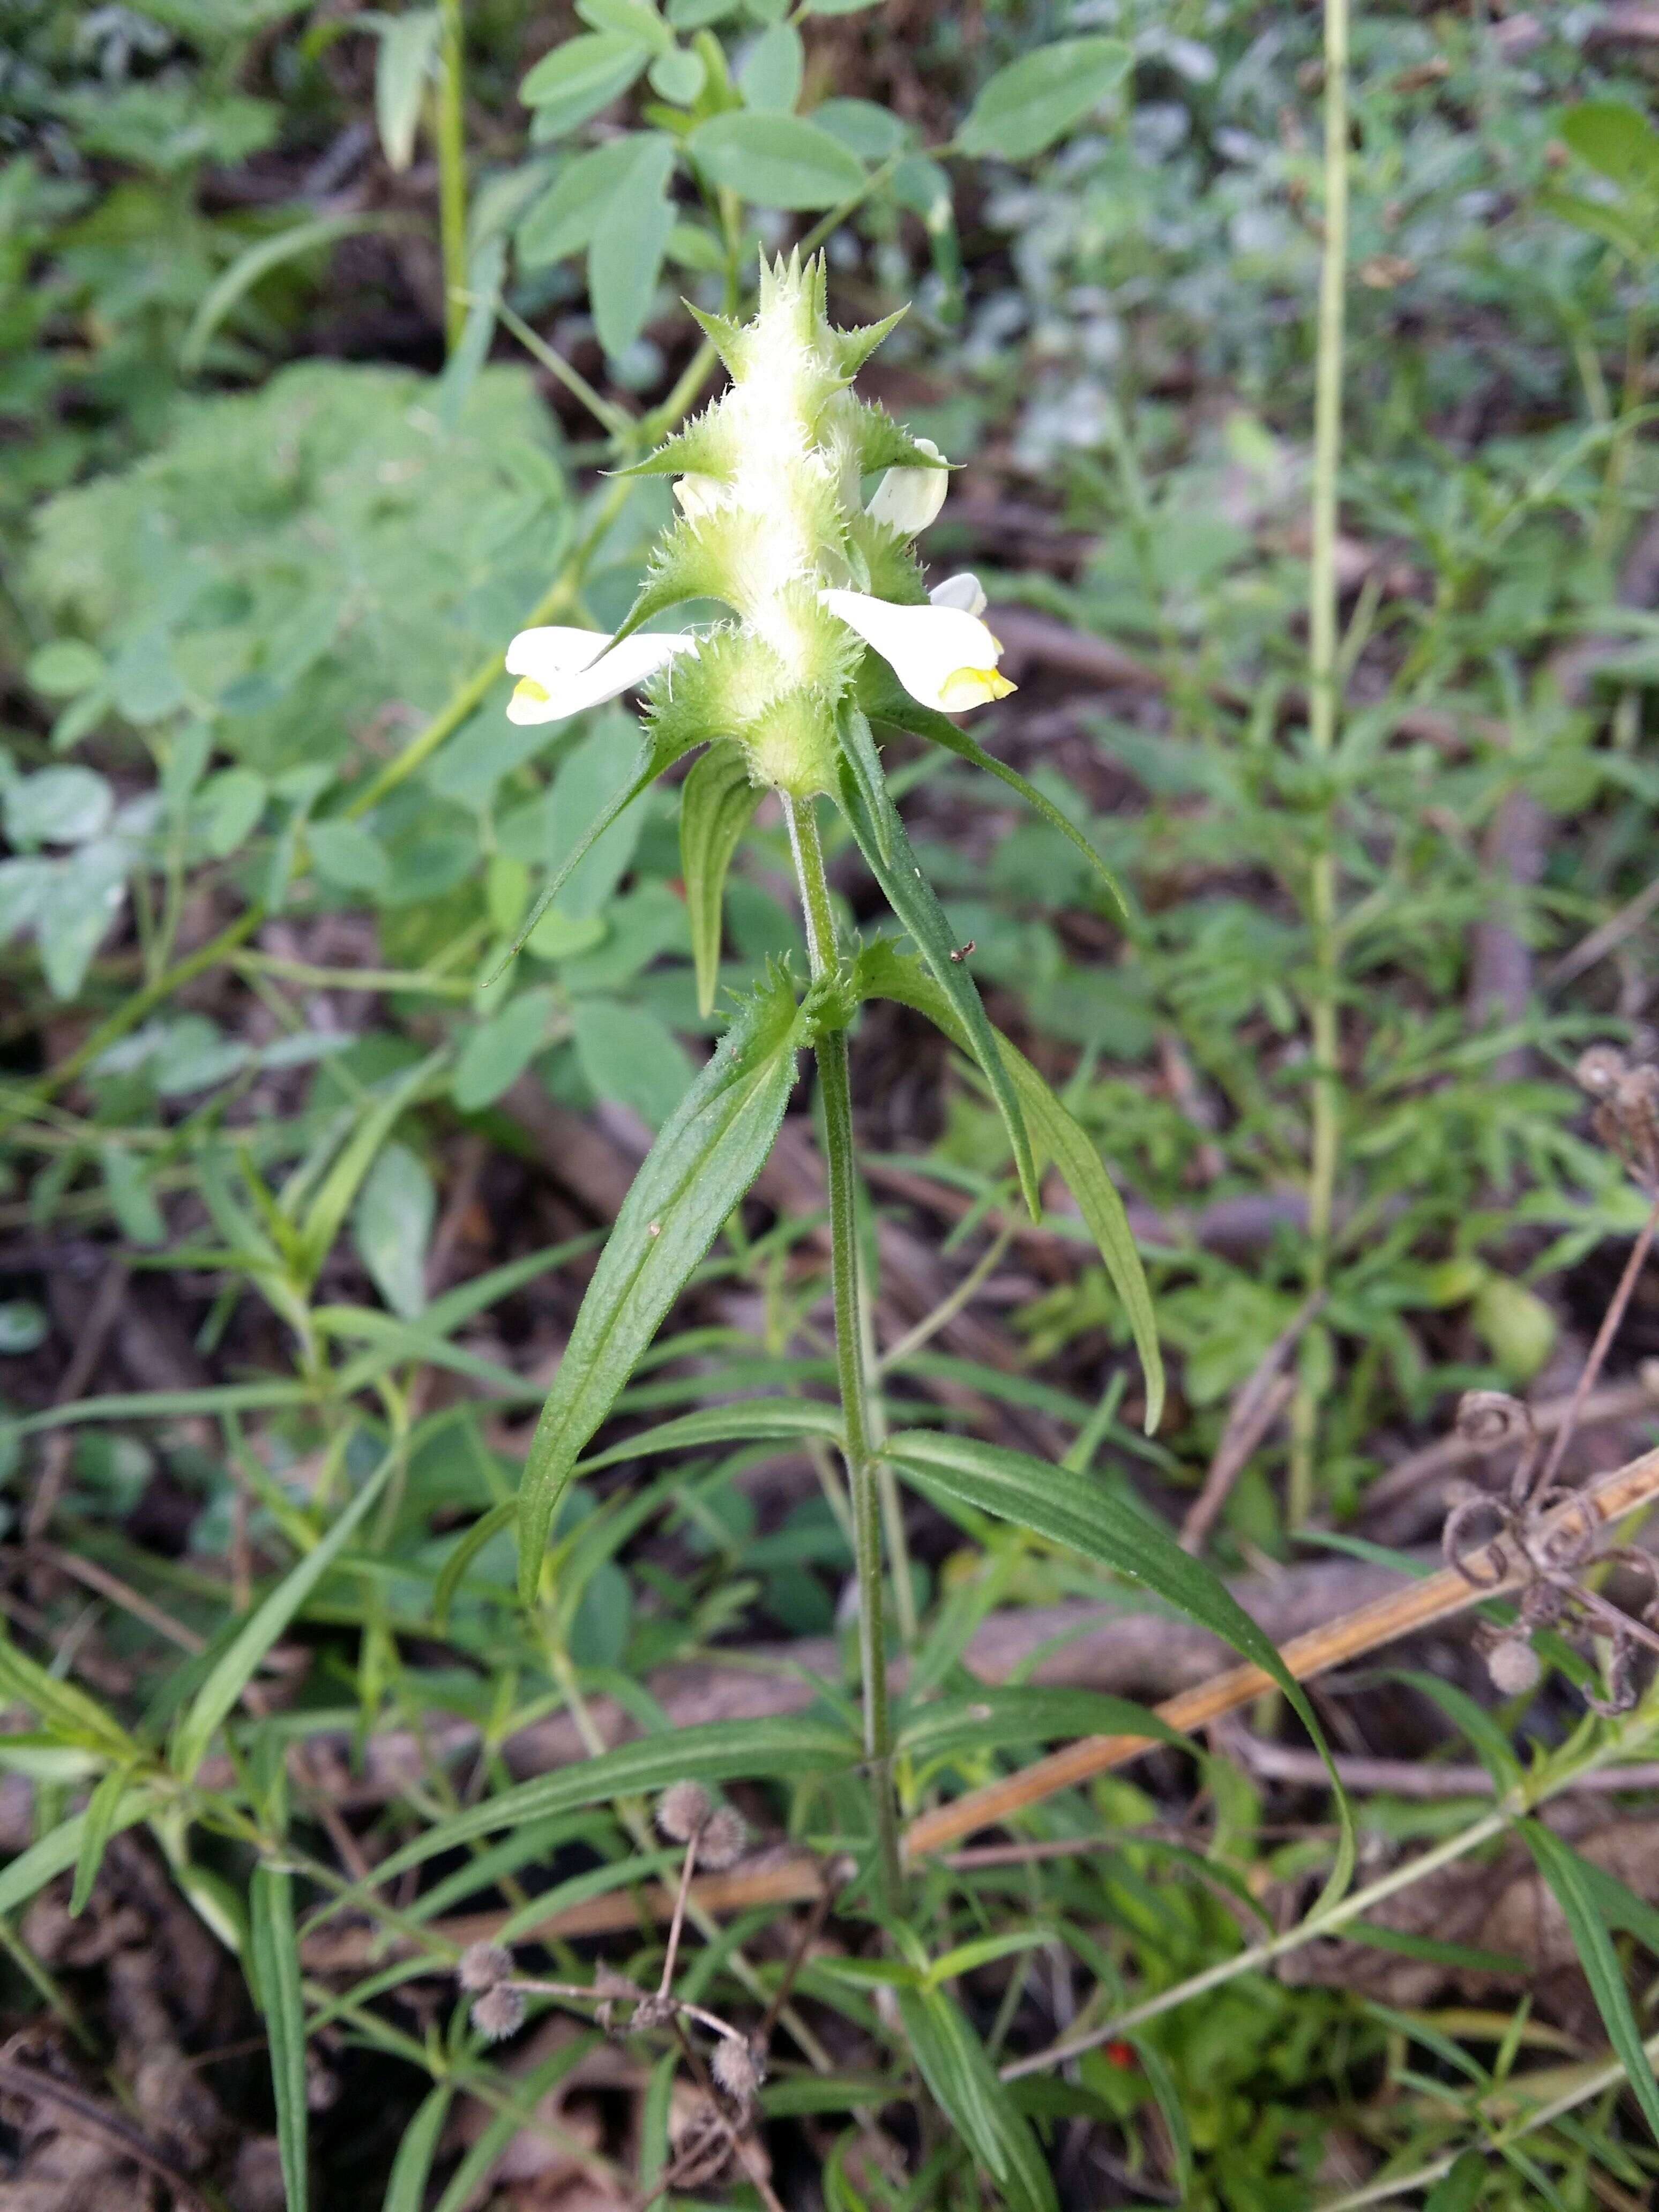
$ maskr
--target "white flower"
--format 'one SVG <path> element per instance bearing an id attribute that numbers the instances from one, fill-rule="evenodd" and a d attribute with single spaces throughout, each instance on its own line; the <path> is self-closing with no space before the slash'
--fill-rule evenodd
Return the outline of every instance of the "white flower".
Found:
<path id="1" fill-rule="evenodd" d="M 696 640 L 690 635 L 635 634 L 612 648 L 611 635 L 554 625 L 525 630 L 513 639 L 506 653 L 507 672 L 520 678 L 507 705 L 508 720 L 532 726 L 562 720 L 635 689 L 679 653 L 695 648 Z"/>
<path id="2" fill-rule="evenodd" d="M 941 582 L 932 589 L 929 595 L 932 604 L 937 606 L 959 609 L 976 617 L 984 613 L 988 603 L 986 592 L 974 572 L 963 572 Z"/>
<path id="3" fill-rule="evenodd" d="M 673 483 L 673 495 L 682 513 L 690 518 L 705 516 L 715 511 L 722 501 L 723 488 L 718 479 L 706 475 L 689 473 L 678 477 Z"/>
<path id="4" fill-rule="evenodd" d="M 912 538 L 928 527 L 939 514 L 946 498 L 950 476 L 939 447 L 928 439 L 918 437 L 914 441 L 918 448 L 933 457 L 940 465 L 935 467 L 894 466 L 886 471 L 871 497 L 866 512 L 872 519 Z"/>
<path id="5" fill-rule="evenodd" d="M 888 661 L 902 684 L 921 703 L 944 712 L 958 712 L 1008 696 L 1016 687 L 998 671 L 1001 645 L 984 623 L 964 605 L 935 599 L 923 605 L 902 605 L 845 589 L 821 592 L 821 601 Z M 968 580 L 954 579 L 941 589 L 960 592 Z"/>

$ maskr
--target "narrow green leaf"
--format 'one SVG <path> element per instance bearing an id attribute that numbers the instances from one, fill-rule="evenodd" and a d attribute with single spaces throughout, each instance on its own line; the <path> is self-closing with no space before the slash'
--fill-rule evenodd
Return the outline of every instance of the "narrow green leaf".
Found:
<path id="1" fill-rule="evenodd" d="M 0 1629 L 0 1694 L 7 1703 L 21 1703 L 37 1714 L 55 1737 L 94 1748 L 125 1765 L 137 1757 L 137 1747 L 132 1738 L 99 1702 L 73 1683 L 59 1678 L 32 1659 Z"/>
<path id="2" fill-rule="evenodd" d="M 1656 2138 L 1659 2141 L 1659 2085 L 1645 2052 L 1624 1976 L 1584 1863 L 1566 1842 L 1539 1821 L 1528 1820 L 1521 1824 L 1522 1833 L 1543 1876 L 1559 1903 L 1614 2052 L 1623 2064 L 1632 2091 Z"/>
<path id="3" fill-rule="evenodd" d="M 1058 2212 L 1058 2200 L 1048 2162 L 969 2023 L 943 1990 L 900 1987 L 895 1993 L 907 2039 L 931 2094 L 966 2142 L 975 2161 L 994 2184 L 997 2202 L 1012 2212 Z"/>
<path id="4" fill-rule="evenodd" d="M 306 2212 L 308 2198 L 307 2115 L 306 2088 L 306 2027 L 292 1892 L 292 1877 L 288 1870 L 261 1863 L 252 1875 L 249 1896 L 250 1936 L 253 1988 L 268 2029 L 279 2150 L 289 2212 Z"/>
<path id="5" fill-rule="evenodd" d="M 185 376 L 193 375 L 200 368 L 214 334 L 240 299 L 274 268 L 349 236 L 365 232 L 407 228 L 409 219 L 393 215 L 354 214 L 322 216 L 304 222 L 248 247 L 220 275 L 201 301 L 179 349 L 179 369 Z"/>
<path id="6" fill-rule="evenodd" d="M 0 1917 L 12 1913 L 79 1860 L 89 1819 L 89 1808 L 63 1820 L 0 1870 Z M 126 1794 L 108 1821 L 108 1835 L 120 1832 L 145 1819 L 156 1807 L 155 1792 L 140 1785 Z"/>
<path id="7" fill-rule="evenodd" d="M 838 1443 L 842 1431 L 839 1408 L 827 1402 L 804 1398 L 742 1401 L 702 1408 L 662 1423 L 579 1462 L 578 1471 L 586 1474 L 623 1462 L 672 1449 L 692 1449 L 714 1443 L 795 1439 L 811 1436 Z"/>
<path id="8" fill-rule="evenodd" d="M 395 172 L 407 169 L 412 161 L 417 126 L 441 35 L 441 18 L 437 8 L 415 9 L 381 21 L 375 74 L 375 122 L 387 163 Z"/>
<path id="9" fill-rule="evenodd" d="M 453 2084 L 441 2080 L 428 2094 L 406 2128 L 396 2154 L 383 2203 L 382 2212 L 423 2212 L 428 2179 L 453 2094 Z"/>
<path id="10" fill-rule="evenodd" d="M 700 1013 L 707 1017 L 714 1008 L 722 936 L 724 889 L 732 857 L 763 794 L 750 781 L 742 755 L 734 745 L 718 744 L 710 746 L 689 772 L 682 790 L 679 833 L 682 870 L 685 889 Z"/>
<path id="11" fill-rule="evenodd" d="M 902 1718 L 896 1749 L 918 1761 L 969 1753 L 977 1755 L 1012 1746 L 1105 1733 L 1143 1735 L 1190 1750 L 1197 1748 L 1148 1709 L 1126 1698 L 1087 1690 L 1032 1685 L 980 1686 L 963 1696 L 928 1701 Z"/>
<path id="12" fill-rule="evenodd" d="M 1615 1874 L 1580 1855 L 1580 1867 L 1600 1916 L 1610 1926 L 1633 1936 L 1659 1959 L 1659 1910 L 1629 1888 Z"/>
<path id="13" fill-rule="evenodd" d="M 173 1769 L 182 1779 L 189 1780 L 197 1771 L 217 1729 L 233 1709 L 259 1663 L 337 1559 L 386 1486 L 398 1457 L 390 1452 L 325 1534 L 260 1603 L 203 1684 L 180 1723 L 173 1747 Z"/>
<path id="14" fill-rule="evenodd" d="M 707 1444 L 815 1437 L 838 1442 L 841 1431 L 840 1414 L 834 1407 L 808 1399 L 744 1401 L 705 1408 L 658 1425 L 611 1448 L 579 1461 L 573 1474 L 593 1473 L 613 1464 L 669 1450 L 697 1449 Z M 446 1560 L 434 1587 L 433 1606 L 434 1623 L 441 1630 L 447 1623 L 456 1595 L 470 1567 L 495 1536 L 516 1521 L 520 1500 L 515 1497 L 495 1505 L 475 1522 Z"/>
<path id="15" fill-rule="evenodd" d="M 1194 2179 L 1192 2138 L 1185 2111 L 1173 2070 L 1159 2049 L 1144 2036 L 1130 2036 L 1130 2042 L 1164 2119 L 1169 2135 L 1174 2165 L 1174 2181 L 1184 2203 L 1192 2190 Z"/>
<path id="16" fill-rule="evenodd" d="M 1024 1199 L 1034 1220 L 1041 1216 L 1038 1182 L 1020 1103 L 966 962 L 960 958 L 942 908 L 917 862 L 884 779 L 878 778 L 876 797 L 886 834 L 878 836 L 858 782 L 844 770 L 841 781 L 840 801 L 866 860 L 897 919 L 915 942 L 939 994 L 955 1018 L 946 1027 L 979 1065 L 1006 1127 Z"/>
<path id="17" fill-rule="evenodd" d="M 1019 772 L 989 752 L 955 722 L 911 697 L 878 654 L 866 653 L 860 673 L 859 690 L 871 720 L 920 737 L 938 744 L 1003 782 L 1047 823 L 1068 839 L 1098 876 L 1121 912 L 1127 915 L 1127 904 L 1120 885 L 1088 837 L 1066 814 Z"/>
<path id="18" fill-rule="evenodd" d="M 116 1766 L 104 1775 L 88 1801 L 82 1826 L 69 1910 L 70 1917 L 78 1917 L 90 1896 L 107 1843 L 114 1832 L 122 1802 L 133 1781 L 130 1770 Z"/>
<path id="19" fill-rule="evenodd" d="M 524 2130 L 555 2086 L 601 2041 L 596 2033 L 578 2033 L 512 2081 L 505 2109 L 498 2109 L 472 2142 L 438 2201 L 434 2212 L 459 2212 L 483 2202 L 488 2180 L 509 2142 Z"/>
<path id="20" fill-rule="evenodd" d="M 774 1142 L 794 1079 L 796 1048 L 802 1040 L 802 1017 L 787 982 L 780 977 L 740 1007 L 729 1031 L 665 1125 L 625 1200 L 588 1288 L 532 1439 L 520 1488 L 520 1586 L 526 1604 L 535 1598 L 544 1544 L 560 1496 L 584 1445 L 607 1415 L 636 1362 L 723 1223 L 758 1173 Z"/>
<path id="21" fill-rule="evenodd" d="M 883 862 L 890 867 L 893 865 L 890 825 L 897 815 L 885 793 L 884 771 L 868 717 L 854 701 L 845 702 L 837 716 L 837 736 L 846 768 L 854 781 L 872 827 Z"/>
<path id="22" fill-rule="evenodd" d="M 672 750 L 652 745 L 648 739 L 635 776 L 611 797 L 569 850 L 532 906 L 509 948 L 484 981 L 492 984 L 518 955 L 577 866 L 601 837 L 676 757 Z"/>
<path id="23" fill-rule="evenodd" d="M 374 1100 L 333 1162 L 308 1206 L 299 1234 L 302 1264 L 313 1279 L 331 1250 L 359 1189 L 394 1125 L 441 1064 L 447 1048 L 441 1048 L 411 1068 L 383 1095 Z"/>
<path id="24" fill-rule="evenodd" d="M 1147 1401 L 1144 1428 L 1153 1434 L 1161 1417 L 1164 1389 L 1164 1370 L 1151 1296 L 1124 1209 L 1088 1133 L 1064 1106 L 1038 1072 L 1007 1039 L 993 1029 L 990 1032 L 1039 1150 L 1052 1157 L 1073 1195 L 1125 1308 L 1146 1380 Z M 865 946 L 857 963 L 856 977 L 861 994 L 892 999 L 921 1012 L 976 1061 L 980 1058 L 955 1003 L 919 963 L 884 939 Z"/>
<path id="25" fill-rule="evenodd" d="M 1208 1567 L 1190 1554 L 1147 1512 L 1077 1470 L 970 1438 L 919 1431 L 900 1431 L 882 1446 L 882 1455 L 926 1492 L 1033 1530 L 1145 1586 L 1183 1616 L 1217 1634 L 1269 1674 L 1292 1703 L 1314 1741 L 1323 1749 L 1323 1739 L 1305 1693 L 1287 1670 L 1274 1644 Z"/>
<path id="26" fill-rule="evenodd" d="M 1133 57 L 1127 42 L 1101 35 L 1061 39 L 999 70 L 981 89 L 956 139 L 956 149 L 971 155 L 1022 161 L 1040 152 L 1085 118 L 1127 76 Z"/>
<path id="27" fill-rule="evenodd" d="M 368 1881 L 375 1887 L 433 1857 L 457 1849 L 477 1838 L 619 1798 L 651 1794 L 681 1778 L 718 1784 L 734 1780 L 797 1779 L 847 1770 L 862 1756 L 859 1741 L 839 1724 L 797 1713 L 781 1719 L 722 1722 L 653 1735 L 577 1764 L 529 1780 L 435 1823 L 377 1866 Z M 320 1919 L 349 1905 L 357 1893 L 356 1886 L 332 1898 Z M 0 1874 L 0 1911 L 3 1909 L 5 1874 Z M 72 1862 L 72 1849 L 53 1871 Z"/>
<path id="28" fill-rule="evenodd" d="M 1506 1736 L 1490 1714 L 1462 1689 L 1423 1670 L 1397 1669 L 1394 1678 L 1408 1684 L 1434 1704 L 1450 1723 L 1463 1734 L 1490 1775 L 1499 1795 L 1521 1784 L 1523 1778 L 1522 1765 Z"/>
<path id="29" fill-rule="evenodd" d="M 465 1533 L 446 1560 L 434 1589 L 433 1611 L 434 1626 L 441 1632 L 447 1626 L 454 1596 L 470 1566 L 496 1535 L 514 1523 L 519 1510 L 519 1500 L 515 1498 L 503 1500 L 480 1516 Z"/>

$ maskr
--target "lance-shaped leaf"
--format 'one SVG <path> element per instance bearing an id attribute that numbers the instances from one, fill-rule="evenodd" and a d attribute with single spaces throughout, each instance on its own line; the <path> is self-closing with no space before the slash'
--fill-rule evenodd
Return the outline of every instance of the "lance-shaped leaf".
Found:
<path id="1" fill-rule="evenodd" d="M 854 782 L 872 828 L 884 864 L 892 866 L 891 824 L 898 817 L 885 793 L 882 765 L 868 718 L 854 701 L 844 701 L 836 717 L 837 738 L 846 769 Z"/>
<path id="2" fill-rule="evenodd" d="M 579 864 L 599 838 L 688 747 L 647 738 L 635 775 L 605 805 L 565 857 L 534 903 L 508 950 L 486 981 L 492 983 L 516 957 Z"/>
<path id="3" fill-rule="evenodd" d="M 557 1503 L 583 1447 L 605 1418 L 655 1331 L 723 1223 L 758 1173 L 775 1137 L 794 1079 L 796 1049 L 804 1040 L 804 1019 L 786 980 L 778 975 L 742 1006 L 723 1041 L 665 1125 L 626 1199 L 593 1275 L 533 1437 L 520 1493 L 520 1587 L 526 1604 L 534 1597 L 544 1550 Z"/>
<path id="4" fill-rule="evenodd" d="M 842 1424 L 837 1407 L 814 1400 L 773 1398 L 710 1407 L 662 1422 L 614 1447 L 579 1459 L 571 1474 L 585 1475 L 629 1458 L 717 1443 L 808 1438 L 839 1443 Z M 441 1629 L 463 1579 L 476 1558 L 499 1533 L 515 1524 L 521 1505 L 517 1496 L 495 1504 L 472 1524 L 447 1558 L 434 1589 L 434 1620 Z"/>
<path id="5" fill-rule="evenodd" d="M 990 1030 L 1039 1156 L 1050 1155 L 1071 1189 L 1127 1313 L 1146 1380 L 1147 1400 L 1145 1425 L 1148 1433 L 1155 1432 L 1161 1413 L 1165 1384 L 1152 1298 L 1121 1201 L 1109 1178 L 1092 1139 L 1024 1055 L 1000 1032 Z M 955 1005 L 920 963 L 886 940 L 878 940 L 860 951 L 854 975 L 859 994 L 891 999 L 921 1012 L 976 1060 L 981 1058 Z"/>
<path id="6" fill-rule="evenodd" d="M 350 1907 L 363 1891 L 477 1838 L 614 1799 L 649 1795 L 682 1779 L 720 1784 L 740 1778 L 791 1780 L 850 1771 L 860 1757 L 860 1742 L 840 1722 L 798 1712 L 781 1718 L 710 1723 L 685 1729 L 668 1729 L 512 1787 L 435 1822 L 375 1868 L 362 1882 L 336 1894 L 317 1917 L 317 1922 Z M 73 1862 L 74 1844 L 52 1870 Z M 3 1895 L 10 1869 L 0 1873 L 0 1895 Z"/>
<path id="7" fill-rule="evenodd" d="M 1034 1220 L 1042 1212 L 1038 1182 L 1020 1103 L 967 964 L 958 955 L 944 910 L 920 867 L 883 778 L 876 776 L 873 791 L 843 767 L 838 799 L 866 861 L 898 920 L 911 936 L 955 1020 L 946 1027 L 977 1062 L 1004 1122 L 1025 1200 Z M 872 797 L 882 824 L 879 832 L 866 799 Z"/>
<path id="8" fill-rule="evenodd" d="M 1150 1513 L 1077 1469 L 966 1437 L 922 1431 L 901 1431 L 882 1446 L 882 1455 L 926 1493 L 1031 1530 L 1091 1558 L 1145 1587 L 1187 1619 L 1217 1634 L 1273 1678 L 1294 1706 L 1323 1756 L 1328 1753 L 1310 1705 L 1268 1637 L 1210 1569 L 1188 1553 Z"/>
<path id="9" fill-rule="evenodd" d="M 1127 914 L 1127 904 L 1120 885 L 1088 837 L 1049 799 L 1023 775 L 990 753 L 956 722 L 911 697 L 878 654 L 866 653 L 860 672 L 858 692 L 870 721 L 920 737 L 938 744 L 1005 783 L 1046 822 L 1072 842 L 1102 881 L 1121 913 Z"/>
<path id="10" fill-rule="evenodd" d="M 1049 2164 L 969 2022 L 943 1989 L 899 1987 L 895 1993 L 907 2041 L 933 2096 L 969 2148 L 975 2162 L 993 2184 L 994 2200 L 1013 2212 L 1055 2212 L 1058 2200 Z"/>
<path id="11" fill-rule="evenodd" d="M 1595 1881 L 1589 1865 L 1563 1839 L 1535 1820 L 1523 1821 L 1521 1832 L 1563 1913 L 1576 1950 L 1615 2053 L 1624 2065 L 1633 2094 L 1655 2137 L 1659 2140 L 1659 2084 L 1644 2048 L 1623 1970 L 1604 1917 L 1607 1884 Z"/>
<path id="12" fill-rule="evenodd" d="M 290 1872 L 286 1869 L 264 1864 L 254 1869 L 250 1887 L 250 1962 L 256 1996 L 265 2020 L 269 2039 L 280 2158 L 289 2212 L 306 2212 L 308 2198 L 307 2120 L 305 2017 Z"/>
<path id="13" fill-rule="evenodd" d="M 173 1752 L 173 1770 L 185 1782 L 193 1778 L 219 1725 L 227 1718 L 262 1661 L 340 1555 L 349 1540 L 381 1493 L 399 1460 L 390 1451 L 327 1532 L 262 1601 L 215 1662 L 179 1725 Z"/>
<path id="14" fill-rule="evenodd" d="M 683 786 L 680 817 L 680 847 L 700 1012 L 706 1017 L 714 1006 L 722 934 L 724 889 L 731 858 L 763 793 L 751 782 L 742 756 L 733 744 L 713 744 L 689 773 Z"/>

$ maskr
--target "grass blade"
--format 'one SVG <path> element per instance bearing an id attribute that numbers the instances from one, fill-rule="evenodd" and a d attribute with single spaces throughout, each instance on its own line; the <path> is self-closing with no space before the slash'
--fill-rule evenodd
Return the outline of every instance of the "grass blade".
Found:
<path id="1" fill-rule="evenodd" d="M 1163 1364 L 1151 1295 L 1123 1206 L 1091 1139 L 1030 1061 L 999 1031 L 988 1030 L 1018 1100 L 1038 1152 L 1051 1155 L 1076 1200 L 1127 1313 L 1146 1383 L 1146 1432 L 1154 1433 L 1161 1417 L 1164 1392 Z M 954 1000 L 924 967 L 888 940 L 878 940 L 862 950 L 857 967 L 861 994 L 891 999 L 922 1012 L 975 1060 L 981 1058 Z"/>
<path id="2" fill-rule="evenodd" d="M 848 772 L 842 775 L 839 800 L 866 860 L 897 919 L 914 940 L 939 994 L 955 1018 L 946 1030 L 978 1063 L 1005 1125 L 1025 1200 L 1034 1220 L 1041 1216 L 1041 1202 L 1036 1174 L 1020 1101 L 966 963 L 958 955 L 944 909 L 921 869 L 884 781 L 878 781 L 874 790 L 878 815 L 872 819 L 864 785 Z"/>
<path id="3" fill-rule="evenodd" d="M 264 1656 L 333 1564 L 384 1488 L 398 1457 L 390 1452 L 327 1533 L 261 1602 L 204 1682 L 179 1725 L 172 1757 L 174 1770 L 185 1781 L 193 1777 L 218 1727 L 230 1712 Z"/>
<path id="4" fill-rule="evenodd" d="M 1540 1872 L 1559 1904 L 1614 2052 L 1623 2064 L 1632 2091 L 1656 2140 L 1659 2142 L 1659 2085 L 1647 2057 L 1623 1972 L 1585 1863 L 1566 1842 L 1537 1820 L 1522 1823 L 1522 1833 Z"/>
<path id="5" fill-rule="evenodd" d="M 1057 2212 L 1058 2201 L 1048 2163 L 968 2021 L 943 1990 L 901 1987 L 895 1993 L 907 2039 L 930 2092 L 995 2186 L 996 2201 L 1013 2212 Z"/>
<path id="6" fill-rule="evenodd" d="M 254 1869 L 250 1886 L 250 1944 L 255 1993 L 268 2027 L 279 2148 L 289 2212 L 307 2212 L 308 2181 L 305 2017 L 292 1894 L 292 1876 L 287 1869 L 262 1864 Z"/>
<path id="7" fill-rule="evenodd" d="M 1273 1676 L 1296 1709 L 1313 1740 L 1324 1753 L 1323 1739 L 1306 1694 L 1286 1669 L 1274 1644 L 1210 1569 L 1184 1550 L 1152 1516 L 1075 1469 L 976 1440 L 924 1431 L 900 1431 L 882 1446 L 883 1456 L 925 1492 L 1036 1531 L 1142 1584 L 1185 1617 L 1212 1631 Z"/>
<path id="8" fill-rule="evenodd" d="M 437 2082 L 419 2106 L 400 2141 L 383 2202 L 382 2212 L 422 2212 L 431 2167 L 453 2094 L 453 2086 L 446 2081 Z"/>

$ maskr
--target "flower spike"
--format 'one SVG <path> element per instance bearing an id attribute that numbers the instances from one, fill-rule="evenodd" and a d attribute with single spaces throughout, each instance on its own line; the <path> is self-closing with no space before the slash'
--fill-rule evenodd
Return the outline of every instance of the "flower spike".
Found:
<path id="1" fill-rule="evenodd" d="M 626 474 L 672 477 L 678 514 L 657 544 L 640 593 L 614 637 L 554 628 L 523 632 L 508 651 L 508 670 L 521 678 L 507 712 L 519 723 L 552 722 L 633 689 L 643 689 L 653 743 L 677 752 L 708 740 L 735 744 L 751 782 L 801 798 L 836 790 L 844 749 L 837 735 L 867 650 L 874 650 L 924 707 L 954 713 L 1006 695 L 997 641 L 981 620 L 978 586 L 930 602 L 909 542 L 938 515 L 950 482 L 945 457 L 850 390 L 853 376 L 898 318 L 860 330 L 838 331 L 828 321 L 824 261 L 794 255 L 762 264 L 757 313 L 748 323 L 699 314 L 731 376 L 726 393 Z M 714 600 L 732 618 L 668 635 L 644 626 L 680 604 Z M 878 477 L 866 507 L 863 484 Z"/>

